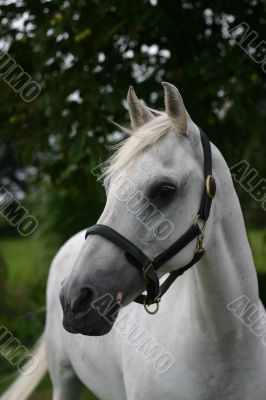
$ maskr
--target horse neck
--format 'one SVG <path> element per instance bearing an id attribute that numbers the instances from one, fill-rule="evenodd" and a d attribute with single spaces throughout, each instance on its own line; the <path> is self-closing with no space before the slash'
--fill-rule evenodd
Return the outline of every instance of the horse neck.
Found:
<path id="1" fill-rule="evenodd" d="M 238 198 L 234 189 L 231 177 L 228 171 L 226 163 L 220 156 L 215 175 L 218 185 L 217 197 L 213 203 L 212 218 L 207 234 L 207 251 L 199 263 L 192 269 L 189 279 L 190 300 L 193 295 L 191 303 L 199 318 L 199 322 L 211 324 L 220 333 L 228 331 L 228 327 L 238 329 L 243 329 L 243 325 L 239 323 L 238 319 L 228 310 L 227 305 L 241 296 L 246 295 L 255 305 L 258 301 L 258 289 L 257 278 L 251 251 L 246 232 L 242 213 Z"/>

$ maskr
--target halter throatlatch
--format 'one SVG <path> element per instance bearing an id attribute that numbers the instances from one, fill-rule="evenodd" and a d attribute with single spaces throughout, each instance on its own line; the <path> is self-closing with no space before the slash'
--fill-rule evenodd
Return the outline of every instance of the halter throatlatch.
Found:
<path id="1" fill-rule="evenodd" d="M 216 185 L 215 180 L 212 174 L 212 155 L 210 142 L 204 133 L 200 128 L 200 133 L 204 156 L 204 173 L 205 181 L 202 198 L 199 210 L 194 220 L 192 225 L 184 234 L 165 250 L 153 259 L 149 259 L 139 248 L 123 236 L 113 229 L 105 225 L 97 224 L 90 227 L 86 233 L 86 238 L 90 235 L 97 234 L 112 242 L 123 250 L 127 259 L 131 264 L 142 272 L 146 287 L 147 294 L 138 296 L 134 301 L 144 305 L 145 310 L 150 314 L 154 314 L 158 311 L 161 298 L 170 287 L 175 280 L 199 261 L 206 251 L 203 246 L 204 237 L 206 225 L 210 212 L 212 201 L 216 192 Z M 162 265 L 178 253 L 195 239 L 197 238 L 196 246 L 191 261 L 186 265 L 170 273 L 168 277 L 161 286 L 156 271 Z M 153 311 L 148 308 L 153 304 L 157 305 Z"/>

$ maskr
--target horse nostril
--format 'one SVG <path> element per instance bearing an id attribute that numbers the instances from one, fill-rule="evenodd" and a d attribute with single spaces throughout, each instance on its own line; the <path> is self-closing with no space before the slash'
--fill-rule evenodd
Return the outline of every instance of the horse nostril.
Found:
<path id="1" fill-rule="evenodd" d="M 74 301 L 71 301 L 71 308 L 74 313 L 88 311 L 91 304 L 91 302 L 94 296 L 94 293 L 92 289 L 86 287 L 86 288 L 81 289 L 79 295 L 72 300 Z"/>

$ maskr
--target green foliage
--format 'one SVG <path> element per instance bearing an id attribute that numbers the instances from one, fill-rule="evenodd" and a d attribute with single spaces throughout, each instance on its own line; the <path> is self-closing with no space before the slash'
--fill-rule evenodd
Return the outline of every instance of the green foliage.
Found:
<path id="1" fill-rule="evenodd" d="M 43 238 L 52 252 L 56 251 L 61 244 L 78 231 L 83 229 L 95 223 L 103 207 L 104 195 L 101 185 L 96 182 L 96 178 L 91 173 L 89 168 L 79 168 L 74 165 L 65 170 L 63 174 L 53 184 L 51 180 L 45 180 L 32 190 L 27 198 L 26 204 L 30 210 L 34 210 L 34 214 L 40 223 L 36 235 Z"/>
<path id="2" fill-rule="evenodd" d="M 266 231 L 265 229 L 255 230 L 254 229 L 248 231 L 248 235 L 250 243 L 253 253 L 255 261 L 257 272 L 266 274 L 266 262 L 265 264 L 266 256 Z"/>
<path id="3" fill-rule="evenodd" d="M 7 266 L 4 258 L 0 249 L 0 291 L 2 299 L 0 307 L 0 315 L 4 309 L 5 305 L 6 284 Z"/>
<path id="4" fill-rule="evenodd" d="M 265 124 L 265 76 L 260 66 L 252 61 L 242 49 L 231 42 L 224 32 L 242 21 L 257 31 L 261 40 L 265 37 L 265 2 L 245 0 L 241 2 L 199 1 L 195 2 L 167 0 L 153 5 L 147 0 L 109 1 L 89 0 L 40 2 L 26 0 L 22 2 L 9 2 L 2 6 L 0 17 L 2 21 L 0 30 L 2 38 L 10 41 L 9 54 L 43 87 L 40 96 L 31 103 L 26 103 L 4 82 L 0 82 L 2 103 L 0 114 L 0 129 L 2 141 L 8 146 L 10 156 L 4 161 L 19 169 L 34 164 L 38 170 L 35 187 L 48 177 L 50 181 L 49 192 L 54 199 L 62 199 L 64 190 L 79 191 L 81 197 L 88 194 L 80 183 L 91 168 L 106 156 L 105 144 L 109 141 L 112 130 L 103 116 L 110 116 L 121 122 L 127 120 L 122 102 L 125 97 L 129 84 L 138 84 L 137 92 L 154 108 L 162 108 L 162 90 L 158 83 L 166 79 L 179 87 L 189 111 L 196 122 L 202 126 L 222 151 L 230 166 L 244 158 L 265 177 L 266 172 L 263 136 Z M 232 106 L 224 119 L 219 119 L 216 112 L 230 101 Z M 72 178 L 76 179 L 73 169 L 82 172 L 82 180 L 73 180 L 66 188 L 65 177 L 69 172 Z M 15 27 L 13 21 L 24 13 L 28 13 L 23 29 Z M 96 215 L 82 207 L 84 219 L 91 219 Z M 80 94 L 73 101 L 67 96 L 76 91 Z M 91 187 L 90 193 L 94 193 L 95 185 L 89 178 Z M 61 223 L 67 211 L 67 207 L 62 209 Z M 244 197 L 245 203 L 251 203 L 250 197 Z M 4 170 L 15 179 L 16 174 Z M 149 54 L 148 48 L 153 49 Z"/>
<path id="5" fill-rule="evenodd" d="M 1 323 L 7 326 L 9 330 L 21 340 L 26 345 L 32 345 L 34 341 L 43 330 L 45 313 L 45 292 L 47 276 L 52 255 L 48 253 L 44 242 L 39 239 L 33 238 L 9 238 L 1 240 L 1 247 L 3 256 L 7 266 L 5 307 L 1 314 Z"/>

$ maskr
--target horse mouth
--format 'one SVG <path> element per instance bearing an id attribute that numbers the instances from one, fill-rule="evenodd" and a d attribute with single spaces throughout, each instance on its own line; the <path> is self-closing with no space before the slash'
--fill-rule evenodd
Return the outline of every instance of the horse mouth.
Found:
<path id="1" fill-rule="evenodd" d="M 113 326 L 118 314 L 120 307 L 119 303 L 115 303 L 104 315 L 99 314 L 94 310 L 90 309 L 85 315 L 83 314 L 82 316 L 76 315 L 69 309 L 64 311 L 62 323 L 65 330 L 73 334 L 82 334 L 88 336 L 101 336 L 105 335 L 110 332 Z"/>

